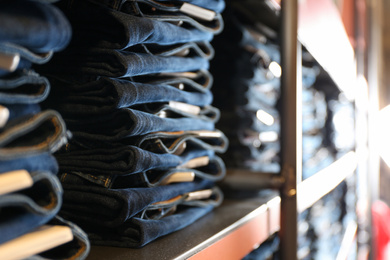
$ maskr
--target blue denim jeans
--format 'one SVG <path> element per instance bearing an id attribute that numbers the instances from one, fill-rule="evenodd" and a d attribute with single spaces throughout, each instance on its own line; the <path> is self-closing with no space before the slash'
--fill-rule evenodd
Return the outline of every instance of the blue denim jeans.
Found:
<path id="1" fill-rule="evenodd" d="M 209 66 L 209 62 L 205 59 L 201 57 L 196 57 L 157 56 L 149 54 L 126 51 L 122 51 L 103 49 L 90 49 L 80 50 L 70 50 L 60 53 L 53 59 L 51 65 L 45 66 L 45 70 L 49 73 L 78 74 L 96 76 L 116 77 L 116 78 L 168 72 L 180 72 L 195 71 L 203 69 L 207 70 Z"/>
<path id="2" fill-rule="evenodd" d="M 114 171 L 110 169 L 106 169 L 109 164 L 102 163 L 98 166 L 98 162 L 91 160 L 84 160 L 86 167 L 77 167 L 78 161 L 72 165 L 66 165 L 61 168 L 60 178 L 62 183 L 70 184 L 74 184 L 86 186 L 100 186 L 114 189 L 140 187 L 153 187 L 167 184 L 163 183 L 167 178 L 177 173 L 184 173 L 193 174 L 195 180 L 204 179 L 215 181 L 221 180 L 225 176 L 226 170 L 223 162 L 219 157 L 214 155 L 211 151 L 204 150 L 198 151 L 191 151 L 182 156 L 180 164 L 168 166 L 167 163 L 159 165 L 155 168 L 129 173 L 125 171 Z M 207 155 L 207 164 L 201 166 L 189 168 L 182 165 L 192 159 L 200 158 Z M 93 159 L 98 155 L 92 155 Z M 161 158 L 167 157 L 163 154 Z M 137 163 L 142 165 L 142 162 Z M 59 159 L 61 167 L 61 160 Z M 79 158 L 83 159 L 84 157 Z"/>
<path id="3" fill-rule="evenodd" d="M 34 154 L 26 156 L 22 151 L 20 155 L 14 154 L 13 158 L 3 159 L 5 158 L 0 158 L 0 173 L 2 173 L 22 169 L 29 171 L 27 172 L 43 171 L 47 171 L 51 172 L 55 174 L 58 172 L 58 164 L 56 158 L 52 154 L 47 152 Z"/>
<path id="4" fill-rule="evenodd" d="M 212 151 L 204 150 L 200 150 L 190 151 L 180 156 L 173 154 L 158 154 L 132 146 L 119 146 L 121 147 L 109 148 L 101 148 L 73 151 L 55 154 L 62 172 L 79 172 L 88 173 L 94 175 L 126 175 L 156 169 L 166 169 L 179 166 L 189 160 L 198 157 L 212 155 Z"/>
<path id="5" fill-rule="evenodd" d="M 38 64 L 42 64 L 46 63 L 51 59 L 53 55 L 53 51 L 48 52 L 44 53 L 37 53 L 33 52 L 25 47 L 8 42 L 1 42 L 0 45 L 0 53 L 10 55 L 18 55 L 20 56 L 20 60 L 17 69 L 21 70 L 22 69 L 28 68 L 30 67 L 32 63 Z M 4 73 L 0 74 L 1 75 Z"/>
<path id="6" fill-rule="evenodd" d="M 177 118 L 164 118 L 144 112 L 126 108 L 118 110 L 114 113 L 92 117 L 72 119 L 68 118 L 64 118 L 75 139 L 84 140 L 90 140 L 104 142 L 114 142 L 127 138 L 159 131 L 176 131 L 199 130 L 214 130 L 214 122 L 206 121 L 201 119 L 181 117 Z"/>
<path id="7" fill-rule="evenodd" d="M 0 134 L 0 156 L 1 160 L 12 159 L 16 157 L 34 155 L 44 152 L 56 152 L 61 146 L 67 142 L 68 136 L 69 134 L 66 129 L 65 124 L 60 115 L 55 111 L 51 110 L 47 110 L 40 113 L 32 115 L 29 115 L 15 119 L 7 123 L 4 128 L 1 129 Z"/>
<path id="8" fill-rule="evenodd" d="M 195 72 L 173 73 L 166 73 L 154 74 L 143 76 L 132 77 L 133 81 L 139 82 L 147 84 L 158 84 L 169 85 L 174 86 L 182 90 L 192 92 L 207 92 L 211 87 L 213 83 L 213 77 L 208 70 L 200 70 Z"/>
<path id="9" fill-rule="evenodd" d="M 32 187 L 16 192 L 0 196 L 0 207 L 2 214 L 1 213 L 0 230 L 2 235 L 0 237 L 0 243 L 13 239 L 47 222 L 57 214 L 62 204 L 62 187 L 57 177 L 53 173 L 41 171 L 43 172 L 31 172 L 30 174 L 34 183 Z"/>
<path id="10" fill-rule="evenodd" d="M 212 95 L 209 90 L 199 91 L 190 90 L 188 91 L 182 90 L 172 84 L 163 84 L 141 83 L 120 79 L 101 77 L 95 81 L 78 84 L 66 79 L 55 79 L 49 77 L 50 81 L 57 87 L 50 92 L 54 95 L 48 100 L 48 106 L 52 107 L 61 111 L 61 113 L 68 114 L 86 115 L 95 114 L 104 114 L 110 111 L 114 111 L 119 108 L 131 107 L 135 105 L 153 103 L 174 101 L 181 102 L 197 106 L 203 106 L 210 105 L 212 101 Z"/>
<path id="11" fill-rule="evenodd" d="M 50 84 L 46 77 L 41 76 L 33 71 L 31 70 L 22 70 L 24 71 L 19 71 L 5 78 L 0 78 L 0 104 L 30 104 L 39 103 L 46 99 L 49 94 L 50 90 Z"/>
<path id="12" fill-rule="evenodd" d="M 243 258 L 243 260 L 258 260 L 275 259 L 279 259 L 277 256 L 279 249 L 280 240 L 278 236 L 273 236 L 268 239 L 261 244 L 258 248 L 254 250 Z"/>
<path id="13" fill-rule="evenodd" d="M 63 197 L 64 201 L 60 214 L 62 216 L 81 225 L 81 223 L 88 223 L 92 225 L 97 225 L 101 227 L 118 227 L 149 206 L 154 203 L 170 199 L 189 192 L 209 188 L 212 184 L 210 181 L 205 180 L 197 182 L 176 183 L 168 185 L 149 188 L 106 189 L 108 188 L 79 185 L 70 185 L 63 183 L 65 192 Z"/>
<path id="14" fill-rule="evenodd" d="M 147 218 L 140 216 L 133 217 L 114 230 L 102 227 L 98 229 L 95 226 L 83 225 L 90 238 L 92 243 L 97 245 L 138 248 L 143 246 L 160 237 L 181 229 L 191 224 L 208 213 L 220 204 L 222 200 L 222 193 L 216 188 L 212 189 L 216 193 L 215 197 L 204 201 L 193 201 L 192 204 L 188 202 L 183 202 L 175 205 L 176 209 L 174 213 L 160 218 Z"/>
<path id="15" fill-rule="evenodd" d="M 41 109 L 39 104 L 6 104 L 8 105 L 3 105 L 8 109 L 9 113 L 9 119 L 7 120 L 11 121 L 14 119 L 25 116 L 33 114 L 37 114 L 41 112 Z"/>
<path id="16" fill-rule="evenodd" d="M 27 48 L 27 49 L 37 53 L 44 53 L 54 51 L 58 51 L 64 48 L 70 40 L 71 36 L 71 28 L 69 23 L 65 17 L 59 9 L 53 5 L 37 1 L 11 0 L 5 0 L 0 2 L 0 24 L 2 25 L 0 31 L 0 42 L 7 42 Z"/>
<path id="17" fill-rule="evenodd" d="M 213 37 L 213 33 L 195 28 L 190 28 L 176 25 L 169 22 L 155 20 L 131 15 L 118 11 L 87 1 L 69 1 L 69 4 L 62 0 L 62 9 L 66 14 L 73 27 L 73 39 L 71 44 L 72 48 L 87 47 L 93 47 L 122 50 L 138 44 L 149 44 L 170 45 L 182 43 L 193 42 L 211 41 Z M 88 16 L 84 15 L 88 12 Z"/>
<path id="18" fill-rule="evenodd" d="M 50 220 L 48 224 L 53 225 L 57 225 L 66 226 L 70 228 L 72 232 L 73 236 L 73 240 L 65 244 L 61 245 L 57 247 L 26 259 L 30 260 L 38 260 L 61 259 L 71 259 L 80 260 L 84 259 L 88 256 L 90 249 L 90 242 L 86 233 L 79 227 L 73 223 L 64 219 L 57 215 L 51 220 Z"/>
<path id="19" fill-rule="evenodd" d="M 177 154 L 183 147 L 192 146 L 197 146 L 206 149 L 221 153 L 225 152 L 228 146 L 228 140 L 226 136 L 222 132 L 218 130 L 212 131 L 189 131 L 167 132 L 157 132 L 148 134 L 140 137 L 135 141 L 135 145 L 140 147 L 143 149 L 158 153 L 173 153 Z"/>
<path id="20" fill-rule="evenodd" d="M 131 218 L 124 224 L 114 230 L 110 228 L 100 228 L 83 226 L 84 230 L 87 232 L 92 244 L 96 245 L 105 246 L 125 247 L 134 248 L 138 248 L 142 247 L 158 238 L 179 230 L 193 223 L 210 212 L 214 209 L 213 205 L 202 207 L 188 207 L 180 210 L 176 213 L 159 220 L 147 220 L 136 217 Z"/>

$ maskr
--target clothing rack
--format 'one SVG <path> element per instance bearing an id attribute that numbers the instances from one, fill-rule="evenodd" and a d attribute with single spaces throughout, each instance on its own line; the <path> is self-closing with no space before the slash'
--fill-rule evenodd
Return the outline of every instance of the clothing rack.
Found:
<path id="1" fill-rule="evenodd" d="M 304 13 L 298 13 L 301 8 L 297 0 L 291 1 L 281 1 L 281 27 L 282 83 L 282 118 L 281 147 L 282 169 L 280 174 L 249 174 L 244 170 L 231 170 L 224 182 L 233 186 L 245 187 L 251 189 L 271 188 L 273 191 L 252 199 L 233 199 L 227 198 L 220 207 L 193 225 L 158 240 L 140 249 L 133 249 L 102 247 L 92 247 L 89 259 L 103 258 L 118 259 L 240 259 L 247 254 L 272 235 L 279 231 L 281 259 L 297 259 L 297 216 L 335 188 L 343 181 L 351 176 L 358 174 L 364 177 L 368 172 L 360 167 L 368 162 L 363 160 L 359 151 L 351 151 L 336 161 L 331 165 L 308 179 L 302 181 L 302 134 L 300 113 L 302 113 L 302 88 L 300 80 L 301 72 L 301 48 L 298 19 L 302 19 L 302 15 L 309 15 Z M 344 236 L 343 242 L 337 259 L 346 259 L 360 231 L 360 223 L 350 222 Z M 332 25 L 341 28 L 340 18 L 331 16 Z M 317 7 L 321 5 L 328 6 L 331 1 L 320 0 Z M 327 71 L 336 83 L 340 85 L 337 76 L 332 75 L 333 71 Z M 343 60 L 350 66 L 354 66 L 354 62 Z M 306 0 L 306 4 L 312 4 L 317 1 Z M 349 80 L 356 80 L 356 74 L 351 76 Z M 341 91 L 345 91 L 344 86 L 338 85 Z M 349 67 L 348 71 L 355 71 L 355 67 Z M 345 33 L 343 40 L 349 40 Z M 321 11 L 328 14 L 326 8 Z M 344 42 L 340 42 L 344 46 L 349 46 Z M 360 140 L 357 145 L 362 145 Z"/>

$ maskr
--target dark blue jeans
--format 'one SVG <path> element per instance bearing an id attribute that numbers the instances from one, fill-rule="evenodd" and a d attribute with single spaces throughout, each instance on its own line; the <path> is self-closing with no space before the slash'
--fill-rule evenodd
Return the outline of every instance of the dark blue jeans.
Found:
<path id="1" fill-rule="evenodd" d="M 93 117 L 79 118 L 74 119 L 68 118 L 64 118 L 75 139 L 80 139 L 104 142 L 115 142 L 127 138 L 159 131 L 175 131 L 198 130 L 214 130 L 214 123 L 200 119 L 183 117 L 179 118 L 164 118 L 144 112 L 126 108 L 122 108 L 113 113 Z"/>
<path id="2" fill-rule="evenodd" d="M 139 248 L 160 237 L 181 229 L 191 224 L 208 213 L 216 207 L 219 206 L 223 198 L 222 194 L 218 188 L 213 188 L 213 192 L 215 193 L 212 198 L 203 201 L 181 202 L 173 206 L 176 208 L 175 213 L 159 218 L 145 218 L 145 214 L 133 217 L 113 231 L 113 229 L 102 228 L 96 229 L 97 227 L 85 225 L 85 228 L 93 244 L 98 245 Z M 171 205 L 167 207 L 173 207 Z"/>
<path id="3" fill-rule="evenodd" d="M 2 213 L 0 219 L 0 230 L 2 235 L 0 237 L 0 243 L 13 239 L 45 223 L 54 217 L 59 210 L 62 204 L 62 187 L 57 177 L 53 173 L 41 171 L 43 172 L 32 172 L 30 173 L 34 183 L 32 187 L 16 192 L 0 196 L 0 208 Z"/>
<path id="4" fill-rule="evenodd" d="M 65 192 L 63 197 L 64 203 L 60 215 L 81 225 L 81 223 L 87 223 L 104 227 L 118 227 L 143 210 L 150 205 L 157 202 L 167 200 L 192 191 L 209 188 L 212 183 L 206 180 L 196 182 L 177 183 L 168 185 L 149 188 L 108 189 L 101 187 L 96 187 L 80 185 L 70 185 L 63 183 Z"/>
<path id="5" fill-rule="evenodd" d="M 191 57 L 159 56 L 149 54 L 126 51 L 122 51 L 103 49 L 94 49 L 91 48 L 82 50 L 81 49 L 69 50 L 65 52 L 59 53 L 49 66 L 45 66 L 45 70 L 50 73 L 67 74 L 114 77 L 118 78 L 123 77 L 130 77 L 158 73 L 197 71 L 202 69 L 207 70 L 209 66 L 208 60 L 198 56 Z"/>
<path id="6" fill-rule="evenodd" d="M 143 76 L 132 77 L 133 81 L 140 82 L 148 84 L 161 84 L 174 86 L 182 90 L 193 92 L 207 92 L 211 87 L 213 83 L 213 77 L 208 70 L 200 70 L 195 72 L 171 73 L 166 73 L 154 74 Z"/>
<path id="7" fill-rule="evenodd" d="M 190 207 L 184 208 L 174 214 L 159 220 L 147 220 L 136 217 L 131 218 L 127 222 L 116 229 L 106 228 L 105 227 L 97 229 L 96 227 L 89 227 L 83 226 L 84 230 L 87 232 L 92 244 L 96 245 L 107 246 L 138 248 L 142 247 L 158 238 L 179 230 L 193 223 L 214 209 L 213 205 L 202 207 Z"/>
<path id="8" fill-rule="evenodd" d="M 35 114 L 41 112 L 41 109 L 39 104 L 8 104 L 4 106 L 8 109 L 9 113 L 9 119 L 10 121 L 17 118 L 28 115 Z"/>
<path id="9" fill-rule="evenodd" d="M 71 46 L 76 48 L 81 47 L 97 47 L 107 49 L 115 49 L 122 50 L 138 44 L 149 44 L 170 45 L 182 43 L 193 42 L 211 41 L 213 37 L 213 33 L 194 28 L 190 28 L 176 25 L 169 22 L 155 20 L 131 15 L 96 4 L 86 1 L 68 1 L 72 4 L 68 4 L 63 2 L 62 9 L 66 14 L 73 26 L 74 34 Z"/>
<path id="10" fill-rule="evenodd" d="M 205 150 L 200 151 L 189 151 L 186 155 L 181 157 L 182 161 L 178 164 L 170 166 L 166 163 L 159 165 L 153 169 L 129 173 L 125 171 L 114 171 L 110 169 L 105 169 L 110 165 L 102 163 L 98 166 L 98 162 L 90 160 L 84 160 L 86 167 L 77 167 L 78 162 L 74 163 L 73 165 L 61 167 L 61 183 L 74 184 L 86 186 L 99 186 L 116 189 L 121 188 L 146 187 L 153 187 L 162 185 L 166 185 L 165 180 L 177 173 L 186 173 L 189 175 L 193 175 L 195 180 L 204 179 L 215 181 L 221 180 L 225 176 L 226 170 L 223 162 L 219 157 L 214 155 L 211 151 Z M 207 155 L 207 164 L 192 168 L 181 166 L 186 162 L 192 159 L 202 158 Z M 96 154 L 89 157 L 97 158 Z M 143 165 L 142 160 L 137 163 Z M 162 155 L 159 157 L 163 158 L 167 156 Z M 61 166 L 61 160 L 59 159 Z M 103 167 L 97 168 L 99 166 Z"/>
<path id="11" fill-rule="evenodd" d="M 196 151 L 180 156 L 173 154 L 158 154 L 132 146 L 119 146 L 121 147 L 109 148 L 101 148 L 73 151 L 62 153 L 58 153 L 56 157 L 60 165 L 62 172 L 79 172 L 88 173 L 94 175 L 125 175 L 147 171 L 153 169 L 166 169 L 175 167 L 193 158 L 211 154 L 211 151 Z"/>
<path id="12" fill-rule="evenodd" d="M 41 76 L 33 71 L 31 70 L 24 70 L 22 71 L 18 71 L 7 77 L 0 78 L 0 104 L 32 104 L 39 103 L 46 99 L 49 94 L 50 90 L 50 84 L 46 77 Z"/>
<path id="13" fill-rule="evenodd" d="M 136 105 L 174 101 L 181 102 L 197 106 L 203 106 L 210 105 L 212 101 L 212 94 L 208 89 L 203 92 L 197 91 L 185 91 L 168 84 L 161 84 L 139 83 L 126 80 L 102 77 L 94 81 L 82 84 L 73 83 L 69 81 L 49 78 L 56 87 L 52 91 L 52 95 L 44 105 L 60 111 L 63 115 L 76 116 L 99 115 L 113 112 L 119 108 L 132 107 Z"/>
<path id="14" fill-rule="evenodd" d="M 38 260 L 61 259 L 73 259 L 78 260 L 85 259 L 89 253 L 90 249 L 90 243 L 87 234 L 79 227 L 73 223 L 64 219 L 57 215 L 51 220 L 50 220 L 48 224 L 53 225 L 57 225 L 66 226 L 70 228 L 74 237 L 72 241 L 37 255 L 27 258 L 30 260 Z"/>
<path id="15" fill-rule="evenodd" d="M 42 53 L 61 50 L 69 43 L 71 36 L 71 28 L 69 22 L 58 8 L 50 4 L 44 3 L 40 1 L 10 0 L 5 0 L 0 2 L 0 24 L 2 25 L 0 31 L 0 42 L 7 42 L 21 46 L 37 53 Z"/>
<path id="16" fill-rule="evenodd" d="M 54 152 L 67 142 L 68 134 L 69 134 L 66 129 L 65 124 L 61 117 L 56 111 L 51 110 L 47 110 L 40 113 L 17 118 L 7 123 L 0 131 L 0 158 L 3 160 L 15 159 L 15 157 L 34 155 L 44 152 Z"/>
<path id="17" fill-rule="evenodd" d="M 136 145 L 144 149 L 158 153 L 178 153 L 183 147 L 192 146 L 198 146 L 205 149 L 211 150 L 222 153 L 226 151 L 228 144 L 228 140 L 226 136 L 222 132 L 218 130 L 212 131 L 189 131 L 167 132 L 158 132 L 152 133 L 139 137 L 135 142 Z"/>
<path id="18" fill-rule="evenodd" d="M 55 174 L 58 172 L 58 164 L 56 158 L 52 154 L 47 152 L 34 154 L 30 155 L 26 155 L 21 151 L 20 155 L 14 154 L 13 158 L 3 159 L 5 158 L 0 158 L 0 173 L 23 169 L 27 170 L 28 172 L 41 171 L 47 171 L 51 172 Z"/>

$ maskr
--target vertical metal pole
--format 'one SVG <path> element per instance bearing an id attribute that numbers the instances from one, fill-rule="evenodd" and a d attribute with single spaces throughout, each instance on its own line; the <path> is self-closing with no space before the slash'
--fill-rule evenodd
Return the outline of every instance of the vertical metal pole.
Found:
<path id="1" fill-rule="evenodd" d="M 299 98 L 302 92 L 297 87 L 297 47 L 298 5 L 297 0 L 285 0 L 281 2 L 281 63 L 282 67 L 281 90 L 282 107 L 281 116 L 281 150 L 282 168 L 281 175 L 286 180 L 281 189 L 281 222 L 280 237 L 281 241 L 280 248 L 281 258 L 284 260 L 297 259 L 297 198 L 296 194 L 297 188 L 297 172 L 300 177 L 301 167 L 301 161 L 298 162 L 302 148 L 300 143 L 302 132 L 302 127 L 297 119 L 301 116 L 301 102 Z"/>

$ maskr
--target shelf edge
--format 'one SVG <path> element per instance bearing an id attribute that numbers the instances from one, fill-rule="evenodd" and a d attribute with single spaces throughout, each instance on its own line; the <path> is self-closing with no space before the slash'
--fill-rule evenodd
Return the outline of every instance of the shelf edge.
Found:
<path id="1" fill-rule="evenodd" d="M 329 166 L 310 177 L 302 182 L 298 184 L 297 191 L 297 204 L 298 212 L 302 212 L 311 206 L 336 187 L 345 179 L 352 174 L 355 170 L 357 166 L 357 157 L 355 152 L 351 151 L 346 154 L 335 162 Z"/>

